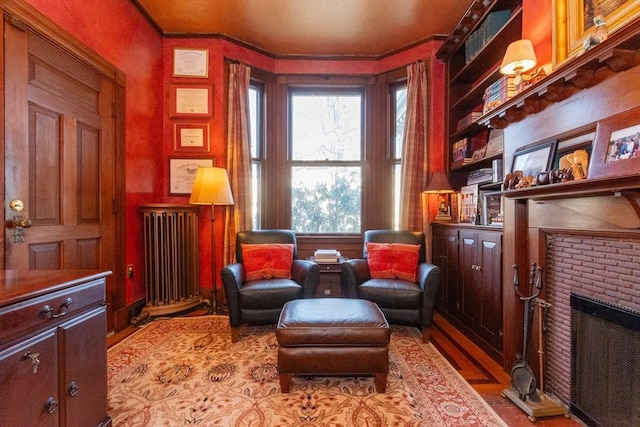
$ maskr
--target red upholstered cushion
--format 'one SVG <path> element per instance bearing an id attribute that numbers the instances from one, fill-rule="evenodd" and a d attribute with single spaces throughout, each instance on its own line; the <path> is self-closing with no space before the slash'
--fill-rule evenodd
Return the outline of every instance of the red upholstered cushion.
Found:
<path id="1" fill-rule="evenodd" d="M 381 243 L 367 242 L 368 261 L 370 272 L 372 278 L 395 279 L 405 280 L 415 282 L 416 278 L 416 273 L 419 259 L 420 245 L 393 243 Z"/>
<path id="2" fill-rule="evenodd" d="M 293 258 L 294 244 L 241 244 L 242 250 L 243 265 L 245 270 L 247 281 L 260 279 L 283 278 L 291 278 L 291 269 Z"/>

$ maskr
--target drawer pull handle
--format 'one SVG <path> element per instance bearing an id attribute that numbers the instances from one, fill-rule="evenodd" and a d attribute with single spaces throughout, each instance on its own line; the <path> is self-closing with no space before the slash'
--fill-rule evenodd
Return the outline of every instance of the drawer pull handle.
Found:
<path id="1" fill-rule="evenodd" d="M 58 408 L 58 404 L 57 403 L 53 397 L 50 397 L 47 401 L 45 405 L 46 412 L 49 414 L 53 414 L 57 409 Z"/>
<path id="2" fill-rule="evenodd" d="M 68 392 L 69 396 L 73 397 L 77 395 L 79 392 L 79 387 L 75 381 L 72 381 L 69 385 Z"/>
<path id="3" fill-rule="evenodd" d="M 65 316 L 67 313 L 68 309 L 71 305 L 72 304 L 72 300 L 71 298 L 67 298 L 65 302 L 61 307 L 59 312 L 57 313 L 52 312 L 54 311 L 52 307 L 48 305 L 45 305 L 42 310 L 42 312 L 45 316 L 50 315 L 51 318 L 55 318 Z"/>
<path id="4" fill-rule="evenodd" d="M 23 360 L 31 359 L 33 370 L 33 375 L 37 374 L 37 372 L 40 362 L 39 357 L 40 353 L 33 353 L 29 351 L 30 352 L 26 352 L 23 356 Z"/>

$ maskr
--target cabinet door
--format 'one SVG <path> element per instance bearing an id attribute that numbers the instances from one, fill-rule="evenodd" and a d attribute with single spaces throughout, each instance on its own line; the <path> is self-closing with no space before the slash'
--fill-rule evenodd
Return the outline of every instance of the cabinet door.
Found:
<path id="1" fill-rule="evenodd" d="M 503 347 L 502 330 L 503 326 L 502 309 L 502 237 L 500 233 L 486 232 L 478 232 L 478 248 L 479 252 L 478 257 L 480 261 L 481 285 L 477 288 L 480 292 L 479 299 L 480 313 L 477 325 L 479 335 L 486 340 L 495 348 L 500 351 Z"/>
<path id="2" fill-rule="evenodd" d="M 459 264 L 460 278 L 461 304 L 459 313 L 462 321 L 474 330 L 481 313 L 480 300 L 480 293 L 481 277 L 478 258 L 478 233 L 474 230 L 460 230 L 460 250 L 459 254 L 460 266 Z"/>
<path id="3" fill-rule="evenodd" d="M 62 422 L 64 426 L 73 427 L 94 427 L 107 418 L 106 355 L 106 307 L 99 307 L 61 325 L 58 331 L 61 353 L 61 362 L 63 366 L 62 381 L 60 385 L 60 395 L 65 402 Z"/>
<path id="4" fill-rule="evenodd" d="M 58 370 L 57 343 L 54 327 L 47 331 L 39 334 L 16 345 L 0 352 L 0 388 L 2 392 L 2 402 L 0 406 L 0 426 L 39 426 L 54 427 L 59 425 L 60 402 L 58 396 Z"/>
<path id="5" fill-rule="evenodd" d="M 437 229 L 434 234 L 434 263 L 440 267 L 442 274 L 442 280 L 440 294 L 440 306 L 449 313 L 454 314 L 460 309 L 460 298 L 458 272 L 458 230 L 453 228 L 446 227 Z"/>

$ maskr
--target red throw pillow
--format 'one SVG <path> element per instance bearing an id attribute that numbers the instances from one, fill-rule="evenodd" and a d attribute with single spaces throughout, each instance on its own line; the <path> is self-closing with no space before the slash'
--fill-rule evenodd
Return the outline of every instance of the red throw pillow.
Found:
<path id="1" fill-rule="evenodd" d="M 393 243 L 379 243 L 367 242 L 368 261 L 371 278 L 396 279 L 405 280 L 415 282 L 418 263 L 419 259 L 420 245 Z"/>
<path id="2" fill-rule="evenodd" d="M 245 270 L 247 281 L 261 279 L 284 278 L 291 279 L 291 268 L 293 260 L 294 244 L 241 244 L 242 250 L 243 265 Z"/>

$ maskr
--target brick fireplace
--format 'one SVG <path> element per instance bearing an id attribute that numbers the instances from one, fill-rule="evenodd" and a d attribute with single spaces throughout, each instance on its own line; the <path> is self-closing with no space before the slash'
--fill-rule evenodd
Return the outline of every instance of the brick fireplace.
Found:
<path id="1" fill-rule="evenodd" d="M 547 393 L 554 396 L 569 406 L 572 399 L 572 313 L 570 302 L 571 293 L 595 299 L 616 306 L 640 312 L 640 236 L 634 233 L 620 233 L 603 237 L 600 232 L 570 231 L 544 231 L 546 275 L 545 288 L 546 292 L 545 299 L 552 304 L 547 317 L 545 387 Z"/>

